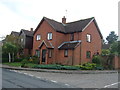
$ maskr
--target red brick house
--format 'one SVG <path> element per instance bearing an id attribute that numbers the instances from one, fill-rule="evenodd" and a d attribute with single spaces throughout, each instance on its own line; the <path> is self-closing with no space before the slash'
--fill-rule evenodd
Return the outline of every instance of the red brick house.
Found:
<path id="1" fill-rule="evenodd" d="M 66 23 L 66 19 L 64 16 L 62 19 L 62 23 L 58 22 L 54 20 L 43 17 L 43 18 L 39 24 L 38 25 L 34 32 L 33 41 L 33 55 L 37 55 L 40 59 L 40 64 L 53 64 L 55 63 L 69 65 L 77 65 L 82 64 L 87 62 L 91 62 L 91 60 L 94 54 L 98 54 L 101 53 L 102 43 L 102 38 L 103 38 L 94 17 L 77 21 L 68 23 Z"/>

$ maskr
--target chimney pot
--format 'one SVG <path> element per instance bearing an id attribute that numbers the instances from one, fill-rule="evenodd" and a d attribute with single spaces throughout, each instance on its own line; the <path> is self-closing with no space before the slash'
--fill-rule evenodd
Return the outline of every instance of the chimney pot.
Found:
<path id="1" fill-rule="evenodd" d="M 65 24 L 66 24 L 66 20 L 65 15 L 62 19 L 62 23 Z"/>
<path id="2" fill-rule="evenodd" d="M 30 28 L 30 31 L 33 31 L 33 28 Z"/>

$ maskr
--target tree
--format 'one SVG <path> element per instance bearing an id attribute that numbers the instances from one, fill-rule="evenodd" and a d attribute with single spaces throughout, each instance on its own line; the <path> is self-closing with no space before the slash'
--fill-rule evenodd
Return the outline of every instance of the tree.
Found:
<path id="1" fill-rule="evenodd" d="M 120 41 L 118 41 L 118 55 L 120 55 Z"/>
<path id="2" fill-rule="evenodd" d="M 119 55 L 118 54 L 120 55 L 120 42 L 118 41 L 114 42 L 112 45 L 111 43 L 110 49 L 111 53 L 115 55 Z"/>
<path id="3" fill-rule="evenodd" d="M 107 36 L 106 40 L 107 40 L 109 44 L 111 44 L 116 41 L 117 41 L 118 37 L 115 33 L 114 31 L 111 31 L 109 35 L 110 36 Z"/>
<path id="4" fill-rule="evenodd" d="M 2 50 L 4 54 L 5 53 L 8 54 L 9 60 L 10 63 L 11 61 L 11 53 L 13 56 L 12 55 L 13 59 L 14 62 L 14 54 L 17 53 L 18 49 L 15 45 L 9 42 L 8 42 L 4 43 L 4 45 L 2 46 Z"/>
<path id="5" fill-rule="evenodd" d="M 7 42 L 12 44 L 16 46 L 18 53 L 17 51 L 18 55 L 20 51 L 21 53 L 22 46 L 21 48 L 21 44 L 19 40 L 19 36 L 9 35 L 7 35 L 5 39 L 3 44 L 5 44 Z M 13 52 L 13 54 L 14 54 L 14 53 Z"/>

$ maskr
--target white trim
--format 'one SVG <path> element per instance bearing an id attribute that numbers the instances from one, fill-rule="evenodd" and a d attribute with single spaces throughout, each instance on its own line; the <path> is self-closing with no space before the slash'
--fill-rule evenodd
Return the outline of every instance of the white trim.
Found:
<path id="1" fill-rule="evenodd" d="M 40 47 L 44 42 L 47 48 L 48 47 L 44 40 L 43 40 L 39 46 L 37 47 Z M 54 48 L 51 42 L 49 42 L 52 48 Z"/>
<path id="2" fill-rule="evenodd" d="M 82 42 L 80 42 L 74 47 L 75 49 L 78 45 L 79 47 L 79 44 Z"/>
<path id="3" fill-rule="evenodd" d="M 83 31 L 89 26 L 94 19 L 94 18 L 81 30 Z"/>
<path id="4" fill-rule="evenodd" d="M 47 48 L 48 47 L 44 40 L 43 40 L 39 46 L 40 47 L 44 42 Z"/>
<path id="5" fill-rule="evenodd" d="M 77 40 L 79 41 L 70 41 L 64 42 L 59 46 L 57 47 L 59 48 L 66 43 L 72 43 L 79 42 L 80 44 L 81 40 Z"/>

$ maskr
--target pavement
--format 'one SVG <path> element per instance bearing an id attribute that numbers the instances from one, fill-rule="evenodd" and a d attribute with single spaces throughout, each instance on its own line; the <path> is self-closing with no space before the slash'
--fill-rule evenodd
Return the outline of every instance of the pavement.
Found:
<path id="1" fill-rule="evenodd" d="M 16 67 L 5 65 L 0 65 L 0 67 L 7 69 L 18 70 L 31 71 L 41 72 L 45 72 L 58 73 L 72 74 L 107 74 L 114 73 L 118 73 L 118 70 L 59 70 L 45 69 L 40 69 L 30 68 Z"/>

